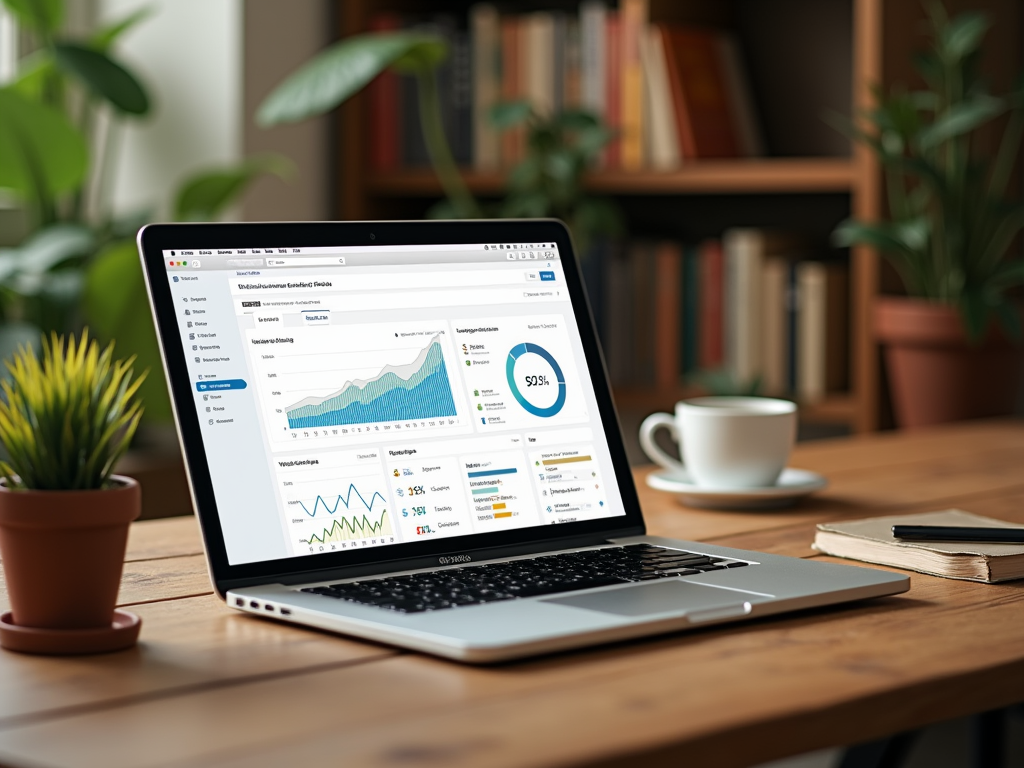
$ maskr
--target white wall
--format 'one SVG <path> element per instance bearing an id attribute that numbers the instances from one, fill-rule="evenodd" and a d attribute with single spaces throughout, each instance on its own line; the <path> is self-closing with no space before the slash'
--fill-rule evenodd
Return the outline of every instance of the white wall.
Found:
<path id="1" fill-rule="evenodd" d="M 120 40 L 116 52 L 144 79 L 154 103 L 153 112 L 141 121 L 130 120 L 120 134 L 117 170 L 113 186 L 115 211 L 125 213 L 148 209 L 155 220 L 166 220 L 170 214 L 173 194 L 183 179 L 201 169 L 233 163 L 242 158 L 242 33 L 242 0 L 97 0 L 97 19 L 102 23 L 119 19 L 140 7 L 149 6 L 155 11 Z"/>

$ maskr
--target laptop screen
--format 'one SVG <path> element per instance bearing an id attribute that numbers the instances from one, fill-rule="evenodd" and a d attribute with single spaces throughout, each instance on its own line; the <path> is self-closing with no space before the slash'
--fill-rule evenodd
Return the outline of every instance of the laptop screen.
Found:
<path id="1" fill-rule="evenodd" d="M 236 565 L 625 515 L 556 242 L 336 247 L 206 248 L 162 251 L 229 563 Z"/>

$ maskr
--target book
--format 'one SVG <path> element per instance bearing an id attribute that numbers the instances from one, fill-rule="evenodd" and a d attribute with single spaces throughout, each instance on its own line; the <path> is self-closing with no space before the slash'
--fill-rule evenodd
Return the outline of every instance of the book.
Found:
<path id="1" fill-rule="evenodd" d="M 801 401 L 811 403 L 819 401 L 830 391 L 841 389 L 845 386 L 847 353 L 846 268 L 844 264 L 807 261 L 797 265 L 799 308 L 797 327 L 796 393 Z"/>
<path id="2" fill-rule="evenodd" d="M 585 0 L 580 5 L 579 26 L 580 48 L 580 106 L 598 116 L 604 116 L 606 97 L 605 74 L 606 27 L 607 5 L 601 0 Z"/>
<path id="3" fill-rule="evenodd" d="M 990 583 L 1024 578 L 1024 544 L 1010 544 L 963 542 L 916 542 L 899 540 L 892 536 L 892 525 L 928 525 L 1024 528 L 1022 525 L 975 515 L 957 508 L 943 511 L 872 518 L 846 522 L 818 524 L 813 548 L 829 555 L 896 567 L 942 577 Z"/>
<path id="4" fill-rule="evenodd" d="M 682 254 L 677 243 L 662 240 L 655 248 L 654 329 L 654 382 L 661 391 L 671 391 L 678 386 L 680 367 L 680 325 L 678 319 L 682 302 L 681 287 Z"/>
<path id="5" fill-rule="evenodd" d="M 606 126 L 614 135 L 603 152 L 601 163 L 605 168 L 616 169 L 621 168 L 621 92 L 620 73 L 622 64 L 621 50 L 620 20 L 618 11 L 610 11 L 606 14 L 605 33 L 605 111 L 604 115 Z"/>
<path id="6" fill-rule="evenodd" d="M 723 65 L 718 33 L 713 30 L 683 25 L 664 25 L 665 48 L 676 111 L 684 158 L 720 158 L 737 157 L 740 153 L 730 102 L 726 73 Z"/>
<path id="7" fill-rule="evenodd" d="M 619 119 L 621 130 L 620 153 L 621 167 L 625 170 L 639 170 L 645 165 L 643 91 L 643 69 L 641 59 L 641 40 L 647 27 L 647 0 L 621 0 L 620 31 L 621 36 L 620 51 L 621 61 Z"/>
<path id="8" fill-rule="evenodd" d="M 512 16 L 502 16 L 500 20 L 501 54 L 501 82 L 500 94 L 502 102 L 510 102 L 521 98 L 519 51 L 520 18 Z M 501 135 L 501 164 L 506 167 L 518 164 L 523 158 L 525 151 L 525 133 L 521 125 L 505 130 Z"/>
<path id="9" fill-rule="evenodd" d="M 687 375 L 696 373 L 699 367 L 700 351 L 699 319 L 701 315 L 701 304 L 700 255 L 698 247 L 694 245 L 686 245 L 683 250 L 683 302 L 681 314 L 682 334 L 682 374 Z"/>
<path id="10" fill-rule="evenodd" d="M 491 3 L 479 3 L 470 9 L 470 27 L 472 54 L 472 79 L 473 165 L 477 170 L 486 171 L 498 170 L 500 164 L 500 137 L 489 117 L 490 109 L 500 100 L 501 78 L 500 20 L 496 9 Z"/>
<path id="11" fill-rule="evenodd" d="M 543 11 L 529 14 L 522 18 L 519 42 L 519 59 L 522 96 L 529 101 L 534 111 L 544 117 L 550 117 L 556 110 L 555 65 L 554 45 L 555 39 L 555 24 L 554 15 L 550 12 Z"/>
<path id="12" fill-rule="evenodd" d="M 699 349 L 700 353 L 699 365 L 702 370 L 717 370 L 724 364 L 723 330 L 724 270 L 724 258 L 721 242 L 716 239 L 707 239 L 699 245 L 700 272 Z"/>
<path id="13" fill-rule="evenodd" d="M 762 273 L 762 341 L 763 359 L 762 374 L 763 394 L 775 397 L 786 395 L 789 389 L 788 362 L 790 356 L 789 333 L 789 303 L 788 299 L 790 262 L 782 257 L 773 257 L 765 260 Z"/>
<path id="14" fill-rule="evenodd" d="M 646 29 L 640 40 L 641 59 L 643 68 L 644 96 L 644 113 L 645 145 L 648 149 L 649 164 L 654 170 L 666 171 L 676 169 L 680 163 L 679 143 L 672 104 L 672 98 L 662 37 L 656 29 Z"/>

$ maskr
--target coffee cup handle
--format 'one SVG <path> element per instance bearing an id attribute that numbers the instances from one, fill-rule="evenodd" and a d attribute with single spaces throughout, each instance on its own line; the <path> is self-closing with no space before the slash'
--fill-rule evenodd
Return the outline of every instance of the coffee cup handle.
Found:
<path id="1" fill-rule="evenodd" d="M 646 418 L 641 425 L 639 433 L 640 444 L 643 450 L 651 460 L 670 471 L 685 472 L 685 467 L 682 462 L 664 452 L 657 444 L 653 438 L 659 428 L 663 427 L 668 429 L 672 437 L 680 446 L 681 454 L 681 443 L 674 415 L 666 413 L 654 413 Z"/>

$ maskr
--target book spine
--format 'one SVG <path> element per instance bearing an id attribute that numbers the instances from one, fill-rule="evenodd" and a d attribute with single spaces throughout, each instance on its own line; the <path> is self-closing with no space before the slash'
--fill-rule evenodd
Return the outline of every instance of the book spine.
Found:
<path id="1" fill-rule="evenodd" d="M 370 123 L 369 137 L 371 167 L 377 171 L 391 171 L 400 167 L 401 149 L 400 127 L 401 123 L 401 85 L 398 74 L 386 69 L 367 88 Z M 401 27 L 400 17 L 392 13 L 381 13 L 373 15 L 369 24 L 369 29 L 374 32 L 384 32 L 396 30 Z"/>
<path id="2" fill-rule="evenodd" d="M 725 233 L 724 240 L 730 288 L 728 306 L 730 367 L 737 384 L 745 389 L 761 374 L 760 355 L 760 298 L 762 283 L 761 272 L 763 257 L 763 235 L 758 229 L 733 229 Z"/>
<path id="3" fill-rule="evenodd" d="M 656 25 L 662 37 L 662 45 L 665 55 L 668 81 L 671 97 L 671 102 L 679 144 L 681 159 L 693 158 L 697 157 L 696 146 L 692 123 L 687 108 L 687 102 L 683 91 L 682 76 L 682 68 L 678 60 L 680 52 L 675 46 L 673 37 L 668 26 L 664 25 Z"/>
<path id="4" fill-rule="evenodd" d="M 700 355 L 699 368 L 706 370 L 716 370 L 722 367 L 724 361 L 723 340 L 723 317 L 724 263 L 721 242 L 710 238 L 700 245 L 700 327 L 699 334 Z"/>
<path id="5" fill-rule="evenodd" d="M 638 170 L 644 166 L 643 83 L 643 69 L 641 59 L 641 38 L 647 26 L 647 0 L 622 0 L 621 23 L 621 47 L 620 122 L 622 135 L 621 144 L 621 167 L 626 170 Z"/>
<path id="6" fill-rule="evenodd" d="M 655 344 L 654 357 L 654 378 L 657 389 L 669 392 L 677 386 L 681 367 L 679 352 L 681 343 L 680 336 L 680 315 L 682 308 L 681 280 L 682 255 L 677 244 L 668 241 L 657 244 L 655 255 L 655 300 L 654 323 Z"/>
<path id="7" fill-rule="evenodd" d="M 676 28 L 671 35 L 675 64 L 679 72 L 681 92 L 685 105 L 685 113 L 692 128 L 695 156 L 702 158 L 739 156 L 718 42 L 718 32 L 685 26 Z"/>
<path id="8" fill-rule="evenodd" d="M 786 393 L 788 384 L 787 359 L 787 290 L 789 262 L 782 258 L 770 258 L 765 261 L 762 277 L 762 316 L 763 388 L 764 394 L 771 396 L 780 396 Z"/>
<path id="9" fill-rule="evenodd" d="M 565 109 L 565 59 L 566 37 L 566 18 L 564 14 L 556 11 L 552 14 L 551 33 L 551 74 L 552 108 L 553 114 L 559 114 Z"/>
<path id="10" fill-rule="evenodd" d="M 581 106 L 581 44 L 579 24 L 575 18 L 570 18 L 566 20 L 563 70 L 564 74 L 563 97 L 563 110 L 578 110 Z"/>
<path id="11" fill-rule="evenodd" d="M 618 12 L 609 11 L 606 16 L 605 40 L 606 44 L 605 93 L 605 113 L 607 126 L 616 135 L 609 143 L 604 152 L 603 165 L 611 170 L 621 168 L 621 149 L 622 145 L 621 126 L 621 101 L 620 76 L 622 63 L 621 52 L 620 18 Z"/>
<path id="12" fill-rule="evenodd" d="M 797 319 L 797 395 L 802 402 L 814 403 L 824 398 L 826 386 L 826 277 L 825 267 L 821 262 L 807 261 L 797 265 L 797 281 L 800 300 Z"/>
<path id="13" fill-rule="evenodd" d="M 787 271 L 786 294 L 786 344 L 785 351 L 786 373 L 786 388 L 788 393 L 795 396 L 797 391 L 797 381 L 800 352 L 798 344 L 798 318 L 801 299 L 797 277 L 797 266 L 795 262 L 790 264 Z"/>
<path id="14" fill-rule="evenodd" d="M 499 99 L 501 70 L 500 51 L 500 22 L 496 8 L 487 2 L 472 6 L 470 13 L 470 26 L 472 53 L 472 116 L 473 166 L 479 171 L 494 171 L 500 166 L 500 137 L 490 121 L 489 111 Z"/>
<path id="15" fill-rule="evenodd" d="M 683 310 L 683 353 L 682 370 L 685 375 L 692 375 L 698 371 L 701 352 L 700 347 L 699 319 L 702 313 L 700 285 L 700 258 L 698 246 L 688 245 L 684 249 L 684 272 L 683 283 L 684 287 Z"/>
<path id="16" fill-rule="evenodd" d="M 645 140 L 652 169 L 664 171 L 672 170 L 679 166 L 680 157 L 674 117 L 671 107 L 671 96 L 667 76 L 667 69 L 661 35 L 657 29 L 648 28 L 641 38 L 641 58 L 643 63 Z"/>
<path id="17" fill-rule="evenodd" d="M 605 103 L 606 99 L 605 70 L 607 5 L 600 0 L 585 0 L 580 7 L 579 31 L 580 37 L 580 105 L 602 119 L 606 117 Z"/>

